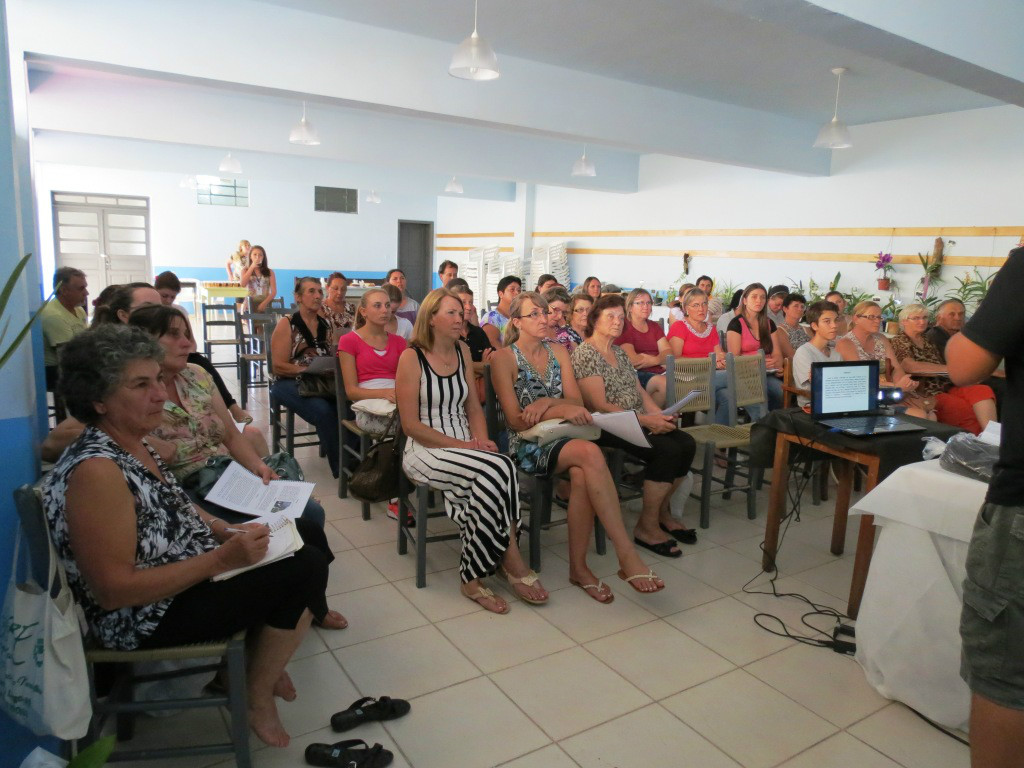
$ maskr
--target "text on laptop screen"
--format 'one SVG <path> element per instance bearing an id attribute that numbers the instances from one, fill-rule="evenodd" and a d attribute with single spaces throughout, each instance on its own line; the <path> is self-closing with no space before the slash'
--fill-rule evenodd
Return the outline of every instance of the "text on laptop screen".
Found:
<path id="1" fill-rule="evenodd" d="M 820 411 L 822 415 L 870 411 L 877 405 L 871 401 L 871 394 L 874 388 L 872 379 L 875 374 L 872 366 L 854 364 L 852 365 L 826 365 L 821 368 Z"/>

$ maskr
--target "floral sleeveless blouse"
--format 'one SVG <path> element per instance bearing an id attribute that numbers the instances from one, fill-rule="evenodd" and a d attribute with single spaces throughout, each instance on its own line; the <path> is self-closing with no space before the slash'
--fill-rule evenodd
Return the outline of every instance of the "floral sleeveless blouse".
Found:
<path id="1" fill-rule="evenodd" d="M 203 467 L 208 459 L 217 455 L 230 455 L 223 443 L 226 427 L 214 410 L 214 395 L 217 391 L 212 377 L 197 365 L 189 364 L 173 381 L 184 408 L 168 399 L 164 405 L 162 422 L 153 432 L 154 436 L 172 443 L 175 447 L 175 455 L 169 467 L 179 482 Z"/>
<path id="2" fill-rule="evenodd" d="M 125 607 L 110 611 L 102 609 L 83 578 L 71 550 L 66 517 L 65 499 L 68 483 L 78 464 L 88 459 L 101 458 L 113 461 L 123 473 L 126 486 L 134 499 L 137 524 L 136 565 L 138 569 L 155 567 L 185 560 L 216 548 L 218 544 L 205 522 L 201 519 L 181 487 L 153 449 L 148 448 L 167 483 L 161 482 L 137 459 L 122 448 L 102 430 L 89 426 L 64 452 L 52 472 L 43 483 L 43 506 L 58 555 L 66 572 L 69 585 L 85 614 L 91 634 L 103 647 L 126 650 L 136 649 L 144 638 L 152 634 L 174 598 L 170 597 L 147 605 Z"/>

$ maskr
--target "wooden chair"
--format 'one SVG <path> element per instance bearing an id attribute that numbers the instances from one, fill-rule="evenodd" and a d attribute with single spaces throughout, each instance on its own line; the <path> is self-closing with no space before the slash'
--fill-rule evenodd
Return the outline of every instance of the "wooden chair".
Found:
<path id="1" fill-rule="evenodd" d="M 240 318 L 240 314 L 235 304 L 216 304 L 202 303 L 204 342 L 204 350 L 206 355 L 215 367 L 239 367 L 239 358 L 242 352 L 242 334 Z M 236 357 L 228 362 L 213 362 L 213 347 L 234 347 Z M 231 328 L 230 335 L 226 337 L 213 337 L 210 331 L 215 328 Z"/>
<path id="2" fill-rule="evenodd" d="M 302 432 L 295 432 L 295 413 L 274 397 L 272 389 L 269 396 L 270 406 L 271 450 L 274 454 L 282 450 L 281 443 L 282 430 L 285 434 L 284 450 L 293 455 L 296 445 L 300 447 L 311 447 L 321 445 L 314 429 Z M 264 327 L 264 349 L 266 356 L 266 363 L 268 372 L 273 375 L 273 364 L 271 338 L 273 331 L 272 326 L 268 325 Z M 296 443 L 296 438 L 308 438 L 300 442 Z"/>
<path id="3" fill-rule="evenodd" d="M 249 741 L 245 656 L 245 632 L 240 632 L 228 639 L 198 644 L 130 651 L 112 650 L 95 646 L 87 637 L 84 641 L 93 714 L 84 744 L 71 742 L 72 752 L 100 737 L 107 719 L 112 715 L 116 718 L 116 734 L 118 742 L 130 741 L 134 735 L 135 720 L 140 714 L 187 709 L 211 708 L 210 719 L 220 722 L 219 708 L 225 707 L 230 715 L 229 741 L 198 745 L 178 744 L 162 748 L 118 750 L 110 757 L 110 761 L 162 759 L 233 753 L 238 768 L 252 768 Z M 37 579 L 42 572 L 44 585 L 52 557 L 56 557 L 38 489 L 26 484 L 15 490 L 14 499 Z M 219 671 L 226 673 L 227 689 L 224 695 L 138 701 L 135 697 L 135 687 L 141 683 L 212 673 Z M 143 663 L 188 661 L 219 657 L 218 663 L 186 667 L 148 674 L 137 673 L 135 666 Z M 101 697 L 97 692 L 95 668 L 97 664 L 110 664 L 113 670 L 113 683 L 110 691 Z"/>
<path id="4" fill-rule="evenodd" d="M 348 484 L 356 466 L 349 463 L 353 461 L 357 464 L 364 459 L 372 441 L 369 435 L 358 426 L 352 413 L 351 403 L 346 393 L 339 359 L 336 355 L 335 362 L 335 389 L 337 405 L 340 454 L 339 465 L 338 498 L 348 498 Z M 370 503 L 362 501 L 362 519 L 367 520 L 371 519 Z M 358 451 L 348 443 L 358 442 Z"/>
<path id="5" fill-rule="evenodd" d="M 530 567 L 537 572 L 541 572 L 541 549 L 540 532 L 553 526 L 567 523 L 567 518 L 552 520 L 552 510 L 554 495 L 554 477 L 539 477 L 518 471 L 521 486 L 526 485 L 530 489 L 528 493 L 530 511 L 529 522 L 521 524 L 522 529 L 529 532 L 529 545 Z M 499 406 L 491 378 L 490 365 L 485 365 L 484 379 L 485 383 L 485 416 L 488 426 L 488 436 L 497 443 L 500 433 L 507 430 L 504 415 Z M 595 519 L 595 547 L 598 554 L 603 555 L 606 551 L 606 539 L 604 530 L 599 519 Z"/>

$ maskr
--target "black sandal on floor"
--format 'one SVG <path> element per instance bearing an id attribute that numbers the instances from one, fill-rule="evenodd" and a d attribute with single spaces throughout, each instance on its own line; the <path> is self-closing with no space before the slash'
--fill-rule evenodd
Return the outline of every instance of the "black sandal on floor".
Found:
<path id="1" fill-rule="evenodd" d="M 634 544 L 650 551 L 660 556 L 670 558 L 677 558 L 682 557 L 682 552 L 678 549 L 674 540 L 668 540 L 654 544 L 648 543 L 634 537 Z"/>
<path id="2" fill-rule="evenodd" d="M 411 709 L 411 705 L 405 700 L 382 696 L 378 699 L 365 697 L 355 702 L 346 709 L 335 714 L 331 718 L 331 726 L 335 731 L 340 732 L 346 731 L 366 722 L 391 720 L 406 715 Z"/>
<path id="3" fill-rule="evenodd" d="M 360 739 L 352 739 L 338 742 L 334 744 L 312 743 L 305 749 L 305 759 L 308 764 L 328 768 L 384 768 L 393 762 L 393 753 L 383 748 L 382 744 L 376 743 L 371 747 Z"/>
<path id="4" fill-rule="evenodd" d="M 686 544 L 697 544 L 697 532 L 693 529 L 669 529 L 665 524 L 659 524 L 662 531 L 672 536 L 678 542 Z"/>

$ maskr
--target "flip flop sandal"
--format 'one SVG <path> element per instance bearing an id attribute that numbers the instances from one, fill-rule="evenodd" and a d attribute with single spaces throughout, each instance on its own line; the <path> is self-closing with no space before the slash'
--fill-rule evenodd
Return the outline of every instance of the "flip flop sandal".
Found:
<path id="1" fill-rule="evenodd" d="M 340 732 L 346 731 L 367 722 L 392 720 L 406 715 L 411 709 L 410 703 L 405 700 L 382 696 L 378 699 L 365 697 L 355 702 L 346 709 L 335 714 L 331 718 L 331 726 L 335 731 Z"/>
<path id="2" fill-rule="evenodd" d="M 500 575 L 504 577 L 510 586 L 513 593 L 518 599 L 529 604 L 536 605 L 543 605 L 547 603 L 549 598 L 540 599 L 536 599 L 522 593 L 515 589 L 515 585 L 522 585 L 529 588 L 538 582 L 540 578 L 537 573 L 530 569 L 524 577 L 514 577 L 503 568 L 499 570 Z"/>
<path id="3" fill-rule="evenodd" d="M 653 594 L 664 589 L 664 584 L 656 589 L 648 591 L 639 589 L 633 582 L 639 579 L 659 580 L 659 578 L 651 569 L 646 573 L 640 574 L 636 574 L 632 576 L 626 576 L 624 571 L 620 569 L 617 574 L 619 578 L 626 582 L 636 591 L 642 594 Z"/>
<path id="4" fill-rule="evenodd" d="M 596 583 L 590 584 L 585 584 L 570 579 L 570 583 L 578 587 L 582 590 L 590 597 L 600 604 L 606 605 L 614 602 L 615 596 L 604 582 L 599 579 Z M 599 599 L 599 596 L 604 596 L 608 599 L 603 600 Z"/>
<path id="5" fill-rule="evenodd" d="M 305 759 L 308 764 L 328 768 L 384 768 L 393 762 L 393 753 L 383 748 L 381 744 L 377 743 L 370 747 L 362 739 L 353 739 L 338 742 L 334 744 L 312 743 L 305 749 Z"/>

